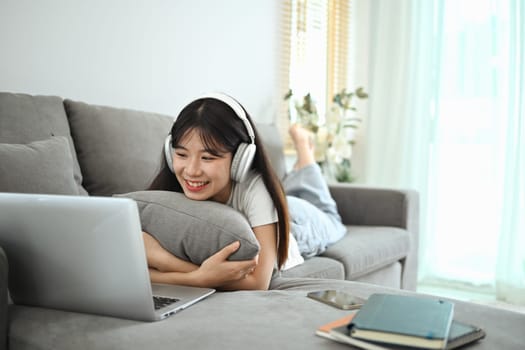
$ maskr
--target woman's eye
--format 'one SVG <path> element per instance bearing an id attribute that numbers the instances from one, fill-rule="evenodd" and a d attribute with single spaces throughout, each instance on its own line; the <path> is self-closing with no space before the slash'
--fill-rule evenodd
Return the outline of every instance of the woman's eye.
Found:
<path id="1" fill-rule="evenodd" d="M 175 152 L 175 155 L 180 158 L 185 158 L 186 156 L 186 154 L 178 152 Z"/>
<path id="2" fill-rule="evenodd" d="M 208 161 L 214 160 L 215 158 L 216 157 L 208 156 L 203 156 L 202 159 Z"/>

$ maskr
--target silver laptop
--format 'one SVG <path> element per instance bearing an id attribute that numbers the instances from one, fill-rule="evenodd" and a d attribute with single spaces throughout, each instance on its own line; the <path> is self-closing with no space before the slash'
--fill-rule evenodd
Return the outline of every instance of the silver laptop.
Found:
<path id="1" fill-rule="evenodd" d="M 7 254 L 9 267 L 9 291 L 14 303 L 130 319 L 150 321 L 163 319 L 214 293 L 215 289 L 167 285 L 159 285 L 150 283 L 137 205 L 133 200 L 125 198 L 92 197 L 28 194 L 0 193 L 0 244 Z"/>

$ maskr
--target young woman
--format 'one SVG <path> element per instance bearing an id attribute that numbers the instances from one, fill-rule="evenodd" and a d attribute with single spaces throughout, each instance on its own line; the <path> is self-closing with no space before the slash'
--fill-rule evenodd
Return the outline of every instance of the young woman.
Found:
<path id="1" fill-rule="evenodd" d="M 290 238 L 292 243 L 291 247 L 307 256 L 318 254 L 343 235 L 345 231 L 320 171 L 313 158 L 313 150 L 305 130 L 296 127 L 290 130 L 298 151 L 298 161 L 293 171 L 285 180 L 290 192 L 287 199 L 282 185 L 270 166 L 264 147 L 246 111 L 236 100 L 225 94 L 213 93 L 202 97 L 190 103 L 181 112 L 172 127 L 166 158 L 175 182 L 173 190 L 184 193 L 188 198 L 195 200 L 211 200 L 231 206 L 245 215 L 260 245 L 259 256 L 249 261 L 227 261 L 227 257 L 240 247 L 237 241 L 225 247 L 198 266 L 176 257 L 162 247 L 158 241 L 148 233 L 144 232 L 144 238 L 152 282 L 212 287 L 227 290 L 252 289 L 268 289 L 273 273 L 287 263 Z M 299 243 L 289 235 L 290 226 L 299 239 Z M 288 202 L 294 215 L 291 221 L 288 212 Z M 151 189 L 161 189 L 155 183 Z"/>

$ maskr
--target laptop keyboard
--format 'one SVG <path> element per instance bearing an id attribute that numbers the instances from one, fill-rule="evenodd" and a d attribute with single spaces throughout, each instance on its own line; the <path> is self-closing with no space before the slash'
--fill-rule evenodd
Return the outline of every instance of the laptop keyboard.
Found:
<path id="1" fill-rule="evenodd" d="M 178 302 L 180 299 L 164 297 L 156 296 L 153 297 L 154 302 L 155 310 L 157 310 L 174 303 Z"/>

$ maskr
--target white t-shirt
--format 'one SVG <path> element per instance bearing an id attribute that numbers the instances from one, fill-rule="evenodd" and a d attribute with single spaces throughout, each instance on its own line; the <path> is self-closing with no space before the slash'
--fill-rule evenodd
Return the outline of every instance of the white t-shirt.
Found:
<path id="1" fill-rule="evenodd" d="M 261 175 L 255 172 L 251 171 L 242 183 L 233 182 L 232 191 L 226 204 L 240 212 L 246 217 L 251 227 L 255 227 L 268 224 L 274 223 L 278 221 L 278 215 L 269 193 L 264 183 Z"/>
<path id="2" fill-rule="evenodd" d="M 247 219 L 252 228 L 263 225 L 274 223 L 278 221 L 278 217 L 277 212 L 269 193 L 263 181 L 262 176 L 258 173 L 251 171 L 242 183 L 233 182 L 231 195 L 226 204 L 230 206 L 243 214 Z M 298 265 L 304 262 L 303 258 L 300 254 L 298 246 L 294 236 L 290 234 L 288 254 L 288 258 L 282 270 L 288 269 Z"/>

